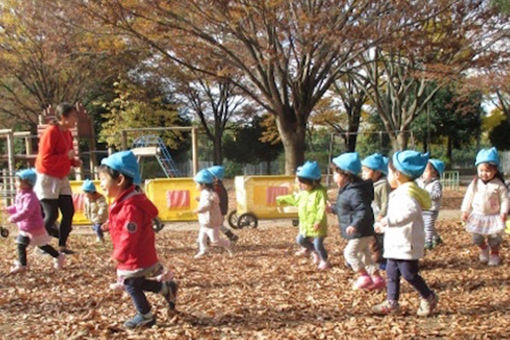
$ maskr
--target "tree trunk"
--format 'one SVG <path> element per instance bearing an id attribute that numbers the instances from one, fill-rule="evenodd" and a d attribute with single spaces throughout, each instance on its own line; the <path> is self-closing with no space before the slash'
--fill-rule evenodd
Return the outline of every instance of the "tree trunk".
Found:
<path id="1" fill-rule="evenodd" d="M 392 147 L 393 152 L 400 151 L 407 149 L 408 145 L 409 137 L 407 132 L 403 131 L 399 131 L 397 135 L 390 135 L 390 136 Z"/>
<path id="2" fill-rule="evenodd" d="M 305 124 L 301 125 L 296 122 L 282 121 L 282 117 L 278 116 L 276 121 L 282 143 L 284 148 L 285 156 L 285 174 L 290 175 L 294 174 L 297 166 L 304 164 L 305 136 Z"/>
<path id="3" fill-rule="evenodd" d="M 449 161 L 450 167 L 453 164 L 452 159 L 453 144 L 452 137 L 450 136 L 448 136 L 447 141 L 447 157 Z"/>
<path id="4" fill-rule="evenodd" d="M 214 136 L 213 143 L 213 149 L 214 147 L 213 156 L 213 163 L 216 165 L 222 165 L 223 160 L 222 147 L 221 134 L 217 134 Z"/>

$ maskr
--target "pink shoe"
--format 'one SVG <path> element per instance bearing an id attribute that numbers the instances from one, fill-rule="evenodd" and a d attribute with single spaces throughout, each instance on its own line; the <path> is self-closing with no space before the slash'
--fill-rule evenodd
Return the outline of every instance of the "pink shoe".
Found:
<path id="1" fill-rule="evenodd" d="M 329 267 L 329 265 L 327 261 L 320 261 L 319 265 L 318 266 L 318 270 L 327 270 Z"/>
<path id="2" fill-rule="evenodd" d="M 369 289 L 372 290 L 381 290 L 385 288 L 386 284 L 385 280 L 380 276 L 378 274 L 377 276 L 373 276 L 372 279 L 373 284 L 372 285 Z"/>
<path id="3" fill-rule="evenodd" d="M 54 263 L 53 265 L 54 269 L 59 270 L 63 269 L 63 268 L 65 261 L 65 255 L 64 253 L 60 253 L 58 257 L 53 259 Z"/>
<path id="4" fill-rule="evenodd" d="M 353 290 L 365 289 L 369 289 L 373 284 L 373 282 L 369 275 L 363 275 L 359 277 L 358 278 L 353 285 Z"/>
<path id="5" fill-rule="evenodd" d="M 316 252 L 312 252 L 311 254 L 312 260 L 314 264 L 318 264 L 320 260 L 319 256 Z"/>

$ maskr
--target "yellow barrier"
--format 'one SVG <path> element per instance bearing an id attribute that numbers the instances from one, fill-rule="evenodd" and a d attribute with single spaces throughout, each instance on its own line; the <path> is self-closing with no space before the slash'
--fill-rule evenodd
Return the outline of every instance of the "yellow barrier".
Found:
<path id="1" fill-rule="evenodd" d="M 191 212 L 197 208 L 198 203 L 196 199 L 200 194 L 196 187 L 196 185 L 192 178 L 166 178 L 164 179 L 154 179 L 146 181 L 145 186 L 145 192 L 148 198 L 155 204 L 159 211 L 159 218 L 164 221 L 190 221 L 197 220 L 197 215 Z"/>
<path id="2" fill-rule="evenodd" d="M 85 195 L 81 188 L 84 181 L 70 181 L 75 212 L 72 223 L 77 225 L 90 224 L 92 223 L 85 217 L 84 212 L 84 201 Z M 95 185 L 97 192 L 98 192 L 105 196 L 108 202 L 110 201 L 101 188 L 99 184 L 99 180 L 95 180 L 97 181 L 93 181 Z"/>
<path id="3" fill-rule="evenodd" d="M 276 204 L 276 196 L 283 195 L 290 193 L 289 189 L 294 187 L 295 177 L 291 176 L 278 175 L 276 176 L 235 176 L 235 189 L 237 205 L 237 216 L 249 212 L 254 214 L 258 218 L 294 218 L 298 216 L 296 210 L 279 208 Z"/>

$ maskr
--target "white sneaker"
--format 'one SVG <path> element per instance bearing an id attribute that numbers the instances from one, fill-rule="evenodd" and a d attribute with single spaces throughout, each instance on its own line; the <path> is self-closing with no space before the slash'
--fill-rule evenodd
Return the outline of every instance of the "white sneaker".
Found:
<path id="1" fill-rule="evenodd" d="M 65 254 L 60 252 L 58 257 L 53 259 L 54 263 L 54 269 L 59 270 L 60 270 L 63 268 L 65 260 Z"/>
<path id="2" fill-rule="evenodd" d="M 500 264 L 501 260 L 499 256 L 500 255 L 495 254 L 491 254 L 489 257 L 488 264 L 490 266 L 496 266 Z"/>
<path id="3" fill-rule="evenodd" d="M 200 251 L 195 255 L 194 256 L 195 260 L 196 259 L 204 256 L 206 253 L 205 251 Z"/>
<path id="4" fill-rule="evenodd" d="M 479 261 L 483 263 L 487 263 L 489 260 L 489 247 L 484 248 L 486 249 L 481 249 L 479 256 Z"/>
<path id="5" fill-rule="evenodd" d="M 320 259 L 319 255 L 315 252 L 313 252 L 315 251 L 311 252 L 311 257 L 314 264 L 319 264 L 320 260 Z"/>
<path id="6" fill-rule="evenodd" d="M 27 266 L 21 265 L 22 264 L 18 261 L 14 261 L 14 265 L 10 268 L 10 273 L 8 274 L 14 274 L 23 272 L 27 270 Z"/>

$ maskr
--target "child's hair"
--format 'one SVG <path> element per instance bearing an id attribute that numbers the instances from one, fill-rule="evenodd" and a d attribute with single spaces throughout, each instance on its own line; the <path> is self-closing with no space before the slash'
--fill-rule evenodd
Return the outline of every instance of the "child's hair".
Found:
<path id="1" fill-rule="evenodd" d="M 197 182 L 198 184 L 203 185 L 206 189 L 211 190 L 215 189 L 214 188 L 213 185 L 215 184 L 213 183 L 209 183 Z"/>
<path id="2" fill-rule="evenodd" d="M 378 170 L 374 170 L 373 169 L 374 173 L 378 174 L 378 177 L 374 180 L 376 181 L 380 180 L 384 175 L 385 174 L 381 171 Z"/>
<path id="3" fill-rule="evenodd" d="M 316 180 L 304 177 L 301 177 L 297 176 L 297 178 L 299 182 L 313 187 L 317 186 L 320 182 L 320 180 Z"/>
<path id="4" fill-rule="evenodd" d="M 36 183 L 32 183 L 29 179 L 22 179 L 21 177 L 17 176 L 15 176 L 19 179 L 20 183 L 23 183 L 27 185 L 31 188 L 33 188 L 35 184 Z"/>
<path id="5" fill-rule="evenodd" d="M 105 173 L 108 175 L 113 179 L 117 179 L 121 174 L 123 175 L 125 179 L 125 183 L 124 188 L 126 188 L 132 185 L 133 183 L 133 178 L 118 171 L 111 168 L 106 165 L 103 164 L 98 167 L 98 171 L 101 172 Z"/>
<path id="6" fill-rule="evenodd" d="M 336 164 L 332 163 L 330 165 L 331 170 L 340 174 L 346 177 L 347 177 L 347 181 L 350 183 L 354 182 L 360 179 L 360 177 L 348 171 L 345 171 L 338 167 Z"/>
<path id="7" fill-rule="evenodd" d="M 72 105 L 68 103 L 65 102 L 60 104 L 56 107 L 55 114 L 56 118 L 59 120 L 63 117 L 67 117 L 74 111 L 76 111 L 75 107 Z"/>

